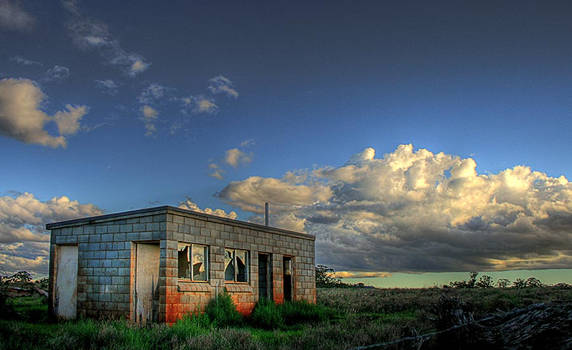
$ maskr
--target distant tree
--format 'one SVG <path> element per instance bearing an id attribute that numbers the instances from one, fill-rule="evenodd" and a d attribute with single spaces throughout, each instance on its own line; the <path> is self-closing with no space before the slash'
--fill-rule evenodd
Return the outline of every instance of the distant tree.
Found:
<path id="1" fill-rule="evenodd" d="M 41 289 L 46 290 L 48 289 L 49 283 L 49 279 L 47 278 L 44 278 L 34 281 L 35 286 Z"/>
<path id="2" fill-rule="evenodd" d="M 500 288 L 506 288 L 510 285 L 511 281 L 507 279 L 503 278 L 497 281 L 497 287 Z"/>
<path id="3" fill-rule="evenodd" d="M 335 277 L 335 270 L 325 265 L 317 265 L 315 269 L 316 269 L 316 288 L 328 288 L 346 286 L 339 278 Z"/>
<path id="4" fill-rule="evenodd" d="M 517 278 L 513 283 L 512 287 L 515 288 L 525 288 L 526 286 L 526 281 L 520 278 Z"/>
<path id="5" fill-rule="evenodd" d="M 0 281 L 3 286 L 28 287 L 29 287 L 32 281 L 32 277 L 30 273 L 26 271 L 20 271 L 12 275 L 0 276 Z"/>
<path id="6" fill-rule="evenodd" d="M 531 277 L 527 279 L 525 283 L 526 287 L 538 288 L 543 287 L 543 285 L 541 281 L 533 277 Z"/>
<path id="7" fill-rule="evenodd" d="M 493 288 L 493 281 L 492 277 L 487 275 L 482 275 L 479 280 L 476 284 L 476 287 L 481 288 Z"/>
<path id="8" fill-rule="evenodd" d="M 477 282 L 477 278 L 478 272 L 471 272 L 470 275 L 469 280 L 463 281 L 454 281 L 449 284 L 450 287 L 455 288 L 475 288 Z"/>

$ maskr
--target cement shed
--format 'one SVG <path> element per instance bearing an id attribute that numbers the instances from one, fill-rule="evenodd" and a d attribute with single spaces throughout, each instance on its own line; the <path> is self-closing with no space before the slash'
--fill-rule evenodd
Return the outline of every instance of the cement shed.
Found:
<path id="1" fill-rule="evenodd" d="M 49 305 L 51 315 L 66 319 L 81 317 L 110 318 L 126 318 L 138 323 L 157 322 L 173 323 L 187 313 L 202 311 L 211 298 L 224 291 L 230 294 L 238 310 L 244 314 L 250 313 L 256 302 L 262 298 L 269 298 L 278 303 L 290 300 L 304 300 L 314 303 L 316 299 L 315 280 L 315 237 L 311 235 L 200 213 L 169 206 L 151 208 L 48 224 L 46 228 L 51 231 Z"/>

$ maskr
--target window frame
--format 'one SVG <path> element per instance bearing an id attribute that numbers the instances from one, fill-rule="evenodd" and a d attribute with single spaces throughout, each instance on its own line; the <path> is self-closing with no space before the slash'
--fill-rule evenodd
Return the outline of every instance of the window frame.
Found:
<path id="1" fill-rule="evenodd" d="M 225 276 L 224 283 L 235 283 L 250 284 L 250 258 L 251 258 L 249 250 L 244 249 L 226 248 L 225 246 L 225 257 L 227 250 L 232 252 L 232 260 L 234 271 L 234 280 L 226 280 L 226 274 L 225 272 Z M 245 271 L 246 281 L 238 281 L 238 273 L 237 256 L 236 251 L 241 251 L 246 253 Z M 224 268 L 226 272 L 226 269 L 226 262 Z"/>
<path id="2" fill-rule="evenodd" d="M 188 247 L 187 256 L 187 260 L 190 278 L 184 277 L 179 277 L 179 268 L 177 268 L 177 276 L 179 281 L 185 282 L 208 283 L 210 280 L 210 246 L 203 244 L 182 242 L 178 242 L 177 253 L 182 246 Z M 206 280 L 196 280 L 194 279 L 192 259 L 193 253 L 195 247 L 202 249 L 206 248 L 205 257 L 205 270 Z"/>

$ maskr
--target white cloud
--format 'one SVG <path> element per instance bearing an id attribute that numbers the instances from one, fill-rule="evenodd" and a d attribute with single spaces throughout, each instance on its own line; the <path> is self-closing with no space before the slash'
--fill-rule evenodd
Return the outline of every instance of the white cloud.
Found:
<path id="1" fill-rule="evenodd" d="M 46 74 L 45 81 L 59 81 L 64 80 L 68 78 L 70 74 L 70 72 L 69 68 L 63 66 L 55 65 L 55 66 L 47 70 Z"/>
<path id="2" fill-rule="evenodd" d="M 150 63 L 145 62 L 140 58 L 136 58 L 134 62 L 132 63 L 130 68 L 129 75 L 134 76 L 143 71 L 147 70 L 150 65 Z"/>
<path id="3" fill-rule="evenodd" d="M 59 111 L 54 115 L 54 119 L 58 127 L 60 135 L 68 135 L 77 133 L 80 127 L 80 121 L 83 116 L 87 113 L 87 107 L 81 106 L 76 107 L 71 105 L 66 105 L 67 111 Z"/>
<path id="4" fill-rule="evenodd" d="M 149 106 L 145 105 L 142 109 L 143 116 L 147 119 L 151 120 L 152 119 L 156 119 L 157 115 L 158 117 L 158 113 L 156 110 Z"/>
<path id="5" fill-rule="evenodd" d="M 186 114 L 189 110 L 195 114 L 216 114 L 219 108 L 216 104 L 214 99 L 203 95 L 198 95 L 196 96 L 189 96 L 177 98 L 177 100 L 181 102 L 183 106 L 182 113 Z"/>
<path id="6" fill-rule="evenodd" d="M 79 48 L 89 50 L 97 50 L 103 59 L 109 64 L 121 67 L 126 74 L 133 77 L 149 68 L 150 64 L 141 55 L 128 52 L 120 45 L 119 41 L 112 36 L 107 25 L 100 21 L 83 16 L 80 11 L 76 1 L 63 1 L 63 4 L 67 11 L 71 14 L 72 18 L 68 26 L 68 30 L 74 42 Z"/>
<path id="7" fill-rule="evenodd" d="M 40 274 L 47 274 L 49 247 L 49 235 L 45 228 L 47 223 L 103 214 L 101 210 L 92 204 L 81 204 L 77 201 L 72 201 L 67 196 L 55 197 L 46 201 L 41 201 L 32 194 L 28 193 L 21 193 L 11 196 L 0 196 L 0 270 L 5 273 L 9 273 L 24 270 Z"/>
<path id="8" fill-rule="evenodd" d="M 29 65 L 27 66 L 34 65 L 40 66 L 44 65 L 40 62 L 27 59 L 21 56 L 17 56 L 10 57 L 10 60 L 19 64 L 24 65 Z"/>
<path id="9" fill-rule="evenodd" d="M 273 209 L 283 211 L 312 205 L 321 202 L 325 203 L 332 197 L 333 193 L 329 186 L 323 185 L 319 183 L 295 185 L 279 179 L 273 178 L 265 178 L 257 176 L 253 176 L 241 181 L 235 181 L 226 186 L 217 196 L 242 209 L 256 213 L 263 213 L 264 202 L 272 202 Z"/>
<path id="10" fill-rule="evenodd" d="M 223 176 L 224 170 L 219 167 L 216 163 L 209 163 L 209 168 L 211 171 L 212 172 L 208 175 L 215 178 L 221 180 L 223 179 Z"/>
<path id="11" fill-rule="evenodd" d="M 235 168 L 241 165 L 250 163 L 252 160 L 252 154 L 248 154 L 244 152 L 237 148 L 233 148 L 228 150 L 227 150 L 225 154 L 225 162 L 229 165 Z"/>
<path id="12" fill-rule="evenodd" d="M 239 94 L 233 87 L 233 83 L 227 78 L 221 75 L 209 79 L 209 84 L 208 89 L 214 94 L 218 94 L 222 93 L 234 98 L 238 98 Z"/>
<path id="13" fill-rule="evenodd" d="M 0 0 L 0 28 L 11 30 L 24 31 L 30 31 L 33 27 L 35 23 L 35 19 L 29 13 L 24 10 L 16 3 L 9 0 Z"/>
<path id="14" fill-rule="evenodd" d="M 189 197 L 183 202 L 178 205 L 179 208 L 198 212 L 213 215 L 232 219 L 236 219 L 237 215 L 234 211 L 226 212 L 222 209 L 209 209 L 211 208 L 200 209 L 197 204 L 193 202 Z"/>
<path id="15" fill-rule="evenodd" d="M 87 112 L 87 107 L 66 105 L 67 111 L 57 112 L 53 118 L 39 109 L 45 96 L 38 86 L 32 80 L 22 79 L 1 79 L 0 84 L 0 134 L 19 140 L 26 143 L 38 144 L 51 147 L 66 147 L 66 140 L 64 136 L 77 132 L 79 125 L 79 121 Z M 60 136 L 52 136 L 44 129 L 45 123 L 56 122 L 60 131 Z"/>
<path id="16" fill-rule="evenodd" d="M 193 98 L 193 102 L 194 106 L 193 108 L 193 112 L 196 113 L 215 114 L 218 110 L 218 106 L 216 105 L 214 100 L 209 98 L 202 95 L 200 95 Z"/>
<path id="17" fill-rule="evenodd" d="M 143 119 L 146 130 L 145 136 L 150 136 L 154 135 L 156 131 L 156 127 L 154 123 L 156 120 L 158 116 L 158 112 L 153 108 L 147 105 L 144 105 L 141 110 L 143 117 Z"/>
<path id="18" fill-rule="evenodd" d="M 247 153 L 242 150 L 238 148 L 233 148 L 226 151 L 224 159 L 221 160 L 221 163 L 223 163 L 234 168 L 236 168 L 241 165 L 245 165 L 251 162 L 253 157 L 253 153 L 251 152 Z M 209 168 L 212 172 L 208 175 L 210 176 L 222 180 L 225 172 L 215 161 L 210 160 Z M 254 139 L 249 139 L 240 143 L 240 147 L 243 148 L 249 147 L 255 143 Z"/>
<path id="19" fill-rule="evenodd" d="M 96 86 L 103 90 L 106 93 L 111 95 L 115 95 L 117 93 L 119 85 L 117 83 L 110 79 L 105 79 L 107 80 L 95 80 Z"/>
<path id="20" fill-rule="evenodd" d="M 474 159 L 432 152 L 422 149 L 415 151 L 411 145 L 401 145 L 393 152 L 375 159 L 375 150 L 371 147 L 350 158 L 346 164 L 338 167 L 325 167 L 310 171 L 289 172 L 282 179 L 253 176 L 242 181 L 231 182 L 217 195 L 226 202 L 259 215 L 265 201 L 271 202 L 272 224 L 279 225 L 286 220 L 291 227 L 303 227 L 305 231 L 316 235 L 317 254 L 322 262 L 339 270 L 402 271 L 476 271 L 524 268 L 561 268 L 572 258 L 572 184 L 564 176 L 555 178 L 521 165 L 493 174 L 478 174 Z"/>

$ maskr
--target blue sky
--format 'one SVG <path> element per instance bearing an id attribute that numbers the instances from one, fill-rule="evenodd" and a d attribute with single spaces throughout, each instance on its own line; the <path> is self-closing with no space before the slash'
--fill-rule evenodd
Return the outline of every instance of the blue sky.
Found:
<path id="1" fill-rule="evenodd" d="M 571 147 L 572 5 L 567 2 L 478 1 L 472 4 L 451 1 L 386 3 L 371 1 L 288 2 L 176 1 L 160 4 L 149 1 L 96 2 L 92 1 L 43 2 L 0 0 L 0 156 L 4 169 L 0 173 L 0 195 L 7 209 L 0 217 L 5 252 L 1 262 L 7 272 L 18 262 L 38 272 L 45 270 L 45 234 L 40 227 L 46 221 L 167 204 L 233 211 L 243 220 L 261 220 L 258 202 L 270 201 L 275 225 L 308 232 L 317 235 L 318 261 L 342 270 L 408 272 L 483 269 L 505 269 L 540 268 L 570 268 L 572 223 Z M 475 162 L 474 181 L 464 180 L 462 189 L 454 186 L 456 168 L 471 173 L 467 158 Z M 458 251 L 452 241 L 468 235 L 481 244 L 478 248 Z M 447 221 L 426 219 L 413 224 L 417 211 L 448 217 Z M 471 199 L 450 203 L 447 190 Z M 64 196 L 74 204 L 61 207 L 50 199 Z M 431 263 L 413 258 L 415 253 L 432 257 Z M 401 169 L 392 159 L 408 159 Z M 367 253 L 351 247 L 376 247 Z M 502 242 L 503 251 L 486 242 Z M 392 177 L 387 169 L 404 170 Z M 487 193 L 487 198 L 473 198 L 475 193 Z M 388 242 L 400 242 L 387 252 Z M 387 258 L 364 258 L 377 253 Z M 399 186 L 405 192 L 390 195 Z M 441 151 L 449 160 L 438 160 Z M 405 228 L 416 226 L 414 235 Z"/>

